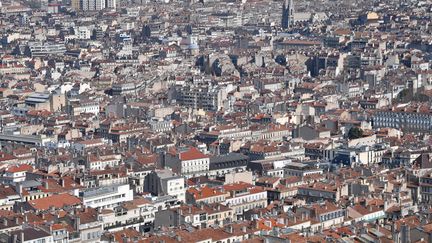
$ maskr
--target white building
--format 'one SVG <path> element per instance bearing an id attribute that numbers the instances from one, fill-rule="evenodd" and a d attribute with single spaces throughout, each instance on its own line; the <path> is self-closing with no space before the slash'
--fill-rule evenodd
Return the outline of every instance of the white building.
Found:
<path id="1" fill-rule="evenodd" d="M 119 154 L 111 154 L 107 155 L 99 155 L 97 156 L 89 155 L 87 163 L 87 167 L 91 170 L 103 170 L 107 167 L 113 168 L 118 166 L 121 160 L 121 155 Z"/>
<path id="2" fill-rule="evenodd" d="M 139 231 L 141 227 L 145 227 L 154 222 L 155 217 L 155 213 L 158 209 L 149 200 L 142 198 L 137 198 L 131 201 L 126 202 L 112 210 L 106 210 L 100 214 L 99 218 L 103 223 L 103 229 L 112 232 L 122 230 L 126 228 L 132 228 Z"/>
<path id="3" fill-rule="evenodd" d="M 76 116 L 81 114 L 82 113 L 92 113 L 96 115 L 98 115 L 100 111 L 99 103 L 98 101 L 88 100 L 79 100 L 77 101 L 71 101 L 69 107 L 69 111 L 72 115 Z"/>
<path id="4" fill-rule="evenodd" d="M 76 31 L 76 35 L 78 39 L 85 40 L 89 40 L 91 38 L 92 32 L 88 27 L 83 26 L 79 26 L 75 31 Z"/>
<path id="5" fill-rule="evenodd" d="M 26 175 L 27 171 L 32 170 L 32 167 L 28 165 L 21 165 L 17 166 L 13 166 L 6 169 L 1 177 L 1 181 L 5 184 L 11 184 L 24 181 L 26 180 Z"/>
<path id="6" fill-rule="evenodd" d="M 198 149 L 194 147 L 187 147 L 189 148 L 171 149 L 166 155 L 164 159 L 164 166 L 171 168 L 173 172 L 180 174 L 188 178 L 202 175 L 206 175 L 209 173 L 210 163 L 210 157 L 202 152 Z"/>
<path id="7" fill-rule="evenodd" d="M 245 211 L 256 208 L 265 208 L 267 205 L 267 191 L 260 187 L 256 187 L 250 184 L 241 182 L 240 183 L 230 184 L 223 186 L 224 190 L 229 192 L 230 196 L 226 198 L 224 204 L 234 209 L 236 215 L 242 215 Z"/>
<path id="8" fill-rule="evenodd" d="M 80 6 L 82 11 L 99 11 L 106 8 L 106 4 L 105 0 L 81 0 Z"/>
<path id="9" fill-rule="evenodd" d="M 80 196 L 83 202 L 84 206 L 88 207 L 106 209 L 112 209 L 117 206 L 125 202 L 133 200 L 133 192 L 128 184 L 124 185 L 117 185 L 95 188 L 90 189 L 80 192 Z"/>
<path id="10" fill-rule="evenodd" d="M 160 196 L 168 195 L 172 196 L 176 198 L 181 202 L 185 202 L 185 195 L 186 191 L 185 184 L 185 179 L 182 177 L 177 175 L 170 170 L 156 170 L 147 175 L 145 183 L 145 191 L 152 193 L 153 195 Z"/>

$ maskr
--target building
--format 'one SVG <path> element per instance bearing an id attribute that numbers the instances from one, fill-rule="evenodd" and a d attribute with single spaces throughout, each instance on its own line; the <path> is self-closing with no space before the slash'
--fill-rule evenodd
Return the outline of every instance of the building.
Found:
<path id="1" fill-rule="evenodd" d="M 93 208 L 108 209 L 112 209 L 118 206 L 127 201 L 133 200 L 133 192 L 128 184 L 124 185 L 114 185 L 87 189 L 80 192 L 79 195 L 82 200 L 84 206 Z"/>
<path id="2" fill-rule="evenodd" d="M 138 231 L 143 231 L 149 228 L 154 221 L 155 217 L 155 213 L 157 209 L 149 200 L 142 198 L 136 198 L 131 201 L 125 202 L 111 210 L 107 210 L 103 211 L 100 215 L 100 220 L 102 221 L 104 230 L 108 230 L 111 232 L 122 230 L 126 228 L 132 228 Z"/>
<path id="3" fill-rule="evenodd" d="M 206 175 L 209 173 L 210 161 L 209 156 L 203 153 L 195 147 L 189 147 L 187 148 L 171 149 L 170 152 L 165 155 L 164 161 L 164 165 L 172 169 L 173 171 L 186 177 L 193 177 L 202 175 Z"/>
<path id="4" fill-rule="evenodd" d="M 97 155 L 89 155 L 86 162 L 87 167 L 91 170 L 103 170 L 109 167 L 111 168 L 116 167 L 118 166 L 121 160 L 121 155 L 117 154 L 109 154 L 105 155 L 99 154 Z"/>
<path id="5" fill-rule="evenodd" d="M 294 5 L 293 0 L 285 0 L 283 4 L 282 11 L 282 18 L 281 23 L 282 29 L 287 29 L 291 27 L 294 23 Z"/>
<path id="6" fill-rule="evenodd" d="M 223 203 L 229 195 L 229 193 L 224 191 L 219 188 L 213 188 L 206 186 L 200 188 L 198 187 L 193 187 L 189 188 L 186 192 L 186 202 L 195 204 L 202 203 L 210 204 L 211 203 Z"/>
<path id="7" fill-rule="evenodd" d="M 231 208 L 221 204 L 216 203 L 212 204 L 201 204 L 196 206 L 192 205 L 182 205 L 178 207 L 160 211 L 156 212 L 155 227 L 157 229 L 163 226 L 173 227 L 177 227 L 183 224 L 189 224 L 196 227 L 200 227 L 204 228 L 211 225 L 217 225 L 222 226 L 224 222 L 231 222 L 234 218 L 234 210 Z"/>
<path id="8" fill-rule="evenodd" d="M 185 193 L 186 193 L 185 182 L 184 178 L 175 174 L 171 170 L 165 169 L 167 170 L 157 170 L 152 172 L 146 176 L 144 186 L 144 190 L 153 194 L 153 195 L 160 196 L 169 195 L 175 197 L 178 201 L 185 202 L 186 198 Z"/>
<path id="9" fill-rule="evenodd" d="M 85 11 L 99 11 L 106 8 L 106 0 L 80 0 L 80 10 Z"/>
<path id="10" fill-rule="evenodd" d="M 176 86 L 172 92 L 173 94 L 172 99 L 175 99 L 177 103 L 183 106 L 197 110 L 197 109 L 201 109 L 207 111 L 216 111 L 220 110 L 223 106 L 223 104 L 227 97 L 227 94 L 224 88 L 221 88 L 217 86 L 203 85 L 195 85 L 191 84 L 191 85 Z"/>
<path id="11" fill-rule="evenodd" d="M 32 57 L 44 57 L 52 55 L 63 55 L 66 51 L 67 50 L 65 44 L 61 43 L 52 43 L 44 42 L 46 43 L 36 42 L 32 42 L 34 43 L 29 43 L 28 47 L 29 55 Z"/>
<path id="12" fill-rule="evenodd" d="M 97 100 L 85 99 L 82 99 L 78 100 L 74 100 L 69 102 L 69 104 L 68 109 L 70 114 L 76 116 L 81 114 L 82 113 L 91 113 L 97 115 L 99 114 L 100 110 L 99 103 Z"/>
<path id="13" fill-rule="evenodd" d="M 372 117 L 372 124 L 373 128 L 393 128 L 400 129 L 404 131 L 419 132 L 430 133 L 432 130 L 432 112 L 420 112 L 417 110 L 412 111 L 377 111 Z"/>
<path id="14" fill-rule="evenodd" d="M 312 232 L 319 232 L 325 229 L 327 229 L 333 226 L 341 225 L 344 221 L 345 215 L 346 214 L 345 210 L 330 202 L 326 202 L 319 204 L 314 204 L 309 207 L 302 207 L 295 212 L 299 214 L 305 213 L 311 218 L 315 219 L 317 223 L 311 224 Z"/>
<path id="15" fill-rule="evenodd" d="M 244 212 L 256 208 L 263 208 L 267 206 L 267 191 L 260 187 L 254 186 L 248 183 L 240 182 L 241 183 L 228 184 L 223 186 L 223 189 L 229 193 L 229 197 L 225 200 L 224 204 L 227 205 L 233 209 L 237 219 L 241 218 Z"/>
<path id="16" fill-rule="evenodd" d="M 230 153 L 228 154 L 216 156 L 211 157 L 209 163 L 210 163 L 209 167 L 210 171 L 209 174 L 212 175 L 220 176 L 241 170 L 241 171 L 246 170 L 247 165 L 249 161 L 249 157 L 245 155 L 238 153 Z"/>
<path id="17" fill-rule="evenodd" d="M 1 181 L 6 184 L 12 184 L 24 181 L 26 180 L 26 173 L 33 170 L 33 167 L 29 165 L 20 165 L 16 166 L 12 166 L 7 168 L 3 173 L 0 178 Z"/>
<path id="18" fill-rule="evenodd" d="M 106 0 L 106 8 L 115 9 L 116 9 L 117 5 L 117 0 Z"/>
<path id="19" fill-rule="evenodd" d="M 325 184 L 325 183 L 320 182 L 318 183 L 314 183 L 309 185 L 301 186 L 298 187 L 298 197 L 303 199 L 307 202 L 314 202 L 324 200 L 333 202 L 337 202 L 339 200 L 340 196 L 340 189 L 334 185 Z"/>
<path id="20" fill-rule="evenodd" d="M 322 174 L 323 170 L 312 165 L 304 163 L 290 162 L 284 167 L 284 176 L 292 176 L 303 177 L 308 175 L 317 174 Z"/>
<path id="21" fill-rule="evenodd" d="M 11 232 L 10 235 L 11 241 L 9 242 L 31 243 L 38 242 L 54 242 L 53 240 L 53 236 L 49 233 L 42 229 L 38 228 L 32 228 L 28 227 L 21 230 Z"/>

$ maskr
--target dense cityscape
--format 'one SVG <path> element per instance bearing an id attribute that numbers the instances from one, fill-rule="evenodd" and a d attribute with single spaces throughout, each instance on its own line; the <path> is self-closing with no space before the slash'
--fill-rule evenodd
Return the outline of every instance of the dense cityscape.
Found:
<path id="1" fill-rule="evenodd" d="M 198 0 L 0 0 L 0 243 L 72 243 L 76 242 L 135 243 L 313 243 L 324 242 L 353 243 L 432 243 L 432 0 L 346 0 Z"/>

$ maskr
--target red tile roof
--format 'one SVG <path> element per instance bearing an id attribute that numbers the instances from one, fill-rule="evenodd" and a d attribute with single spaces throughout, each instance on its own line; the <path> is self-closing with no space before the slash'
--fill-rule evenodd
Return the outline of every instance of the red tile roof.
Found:
<path id="1" fill-rule="evenodd" d="M 26 164 L 22 165 L 9 167 L 5 170 L 8 172 L 13 173 L 28 171 L 32 171 L 33 169 L 33 167 L 29 165 L 25 165 Z"/>
<path id="2" fill-rule="evenodd" d="M 203 159 L 208 158 L 210 157 L 204 154 L 196 148 L 194 147 L 190 147 L 190 148 L 188 151 L 180 153 L 179 155 L 179 159 L 183 161 L 192 160 Z"/>
<path id="3" fill-rule="evenodd" d="M 79 198 L 69 194 L 64 193 L 66 194 L 61 194 L 53 195 L 48 197 L 32 200 L 28 202 L 31 206 L 32 207 L 38 210 L 47 210 L 51 207 L 58 208 L 62 208 L 65 206 L 71 206 L 76 205 L 81 203 L 81 201 Z"/>

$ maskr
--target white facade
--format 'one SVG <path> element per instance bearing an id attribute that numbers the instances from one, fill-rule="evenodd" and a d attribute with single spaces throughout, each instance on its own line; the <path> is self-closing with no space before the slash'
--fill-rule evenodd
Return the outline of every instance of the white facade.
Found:
<path id="1" fill-rule="evenodd" d="M 185 184 L 185 179 L 175 174 L 170 170 L 158 170 L 151 173 L 147 176 L 145 184 L 145 190 L 152 193 L 154 195 L 161 196 L 168 195 L 172 196 L 176 198 L 180 201 L 185 202 L 185 195 L 186 191 Z"/>
<path id="2" fill-rule="evenodd" d="M 210 159 L 208 158 L 202 158 L 198 159 L 190 160 L 185 160 L 181 161 L 181 173 L 184 174 L 199 174 L 202 172 L 207 172 L 209 171 Z"/>
<path id="3" fill-rule="evenodd" d="M 91 38 L 91 34 L 92 34 L 91 30 L 86 27 L 83 27 L 81 26 L 76 29 L 76 34 L 78 39 L 87 40 L 89 40 Z"/>
<path id="4" fill-rule="evenodd" d="M 86 207 L 98 208 L 107 209 L 111 209 L 119 205 L 124 202 L 133 200 L 133 192 L 128 184 L 124 185 L 112 186 L 102 187 L 85 191 L 80 193 L 83 203 Z"/>
<path id="5" fill-rule="evenodd" d="M 101 156 L 97 159 L 95 160 L 91 160 L 88 162 L 88 166 L 90 170 L 102 170 L 106 168 L 107 167 L 117 167 L 119 164 L 121 159 L 121 155 L 111 155 L 109 156 Z"/>
<path id="6" fill-rule="evenodd" d="M 81 0 L 81 10 L 86 11 L 98 11 L 103 9 L 106 7 L 106 3 L 105 0 Z"/>
<path id="7" fill-rule="evenodd" d="M 177 177 L 179 178 L 166 179 L 162 179 L 161 182 L 162 187 L 165 188 L 166 191 L 168 195 L 174 196 L 180 201 L 185 202 L 185 192 L 186 190 L 184 184 L 184 178 L 182 177 Z"/>
<path id="8" fill-rule="evenodd" d="M 249 191 L 244 193 L 235 195 L 234 197 L 228 198 L 225 200 L 224 204 L 234 209 L 235 210 L 235 214 L 241 215 L 245 211 L 256 208 L 263 208 L 267 206 L 267 191 L 262 191 L 255 193 L 249 192 Z"/>
<path id="9" fill-rule="evenodd" d="M 125 228 L 133 228 L 138 231 L 139 231 L 140 226 L 154 222 L 155 217 L 155 213 L 158 209 L 152 204 L 142 204 L 140 205 L 136 205 L 136 207 L 127 207 L 127 208 L 120 206 L 115 210 L 111 212 L 101 214 L 100 219 L 103 223 L 103 228 L 111 232 L 122 230 Z M 130 203 L 134 203 L 133 201 Z"/>

